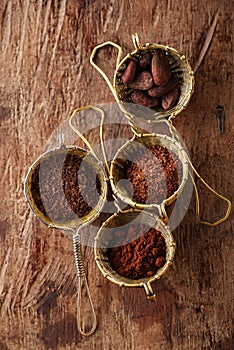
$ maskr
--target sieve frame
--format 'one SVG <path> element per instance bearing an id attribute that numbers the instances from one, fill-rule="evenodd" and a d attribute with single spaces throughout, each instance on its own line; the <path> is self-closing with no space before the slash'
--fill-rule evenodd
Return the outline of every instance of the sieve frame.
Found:
<path id="1" fill-rule="evenodd" d="M 125 203 L 136 209 L 153 209 L 157 208 L 162 219 L 166 222 L 169 221 L 165 209 L 165 207 L 169 205 L 175 201 L 181 193 L 188 179 L 189 173 L 189 166 L 188 157 L 186 152 L 178 140 L 173 137 L 168 137 L 170 136 L 159 134 L 153 133 L 151 134 L 142 134 L 134 135 L 132 139 L 128 140 L 117 152 L 111 162 L 110 173 L 110 177 L 109 177 L 112 190 L 115 196 Z M 133 142 L 139 142 L 142 144 L 144 144 L 142 140 L 152 139 L 157 140 L 157 143 L 153 143 L 150 145 L 157 145 L 168 148 L 171 151 L 176 154 L 181 162 L 183 167 L 183 171 L 182 180 L 178 188 L 170 197 L 166 198 L 160 203 L 141 204 L 141 203 L 134 202 L 131 198 L 127 197 L 120 192 L 118 188 L 115 180 L 116 176 L 116 166 L 119 167 L 117 160 L 120 154 L 126 152 L 128 147 L 130 147 Z M 173 149 L 168 147 L 164 144 L 166 143 L 173 145 Z M 176 152 L 173 150 L 176 149 Z"/>
<path id="2" fill-rule="evenodd" d="M 155 300 L 156 296 L 150 284 L 157 280 L 158 280 L 165 274 L 172 263 L 174 258 L 175 251 L 176 245 L 172 234 L 169 228 L 159 217 L 154 214 L 147 211 L 144 211 L 133 208 L 128 210 L 115 213 L 103 223 L 96 236 L 94 240 L 94 250 L 95 260 L 99 269 L 105 278 L 114 283 L 122 287 L 144 287 L 148 298 L 149 299 Z M 105 229 L 108 228 L 119 219 L 120 215 L 125 215 L 128 220 L 132 217 L 134 217 L 138 214 L 143 215 L 144 219 L 143 223 L 147 222 L 147 225 L 156 229 L 160 231 L 161 235 L 164 237 L 166 246 L 166 262 L 163 267 L 158 269 L 156 273 L 152 276 L 139 279 L 131 279 L 124 277 L 111 268 L 105 257 L 106 251 L 107 248 L 103 248 L 98 245 Z"/>
<path id="3" fill-rule="evenodd" d="M 42 154 L 33 162 L 28 171 L 24 181 L 24 194 L 27 202 L 30 208 L 36 217 L 50 228 L 54 228 L 63 230 L 72 231 L 81 225 L 87 224 L 92 222 L 99 216 L 102 209 L 105 203 L 107 194 L 107 180 L 105 171 L 101 161 L 100 161 L 93 155 L 91 151 L 88 151 L 80 147 L 73 145 L 60 145 L 60 146 L 46 151 Z M 47 159 L 54 154 L 66 153 L 70 150 L 80 152 L 84 155 L 82 158 L 86 157 L 87 155 L 92 157 L 91 159 L 95 162 L 98 167 L 102 179 L 101 184 L 101 193 L 97 205 L 98 209 L 93 208 L 89 213 L 84 216 L 77 219 L 70 220 L 66 223 L 54 222 L 46 217 L 38 208 L 34 200 L 30 190 L 31 182 L 33 173 L 38 165 L 44 160 Z"/>
<path id="4" fill-rule="evenodd" d="M 128 120 L 131 122 L 134 117 L 146 120 L 150 123 L 153 123 L 160 118 L 166 117 L 170 120 L 176 117 L 180 112 L 186 108 L 191 98 L 194 91 L 194 73 L 187 59 L 184 54 L 180 54 L 177 50 L 167 45 L 152 43 L 147 43 L 143 45 L 140 44 L 138 34 L 132 34 L 132 38 L 135 50 L 129 53 L 121 60 L 122 50 L 121 46 L 110 41 L 105 42 L 102 44 L 98 45 L 94 48 L 90 57 L 90 64 L 102 75 L 115 98 L 120 108 L 123 112 Z M 148 51 L 155 51 L 159 49 L 165 51 L 167 56 L 171 59 L 169 61 L 172 71 L 178 72 L 178 67 L 183 74 L 180 77 L 180 87 L 185 91 L 181 91 L 179 100 L 174 107 L 167 111 L 163 110 L 162 108 L 158 111 L 145 107 L 148 111 L 149 118 L 139 116 L 128 107 L 128 103 L 135 106 L 142 106 L 135 104 L 131 101 L 127 101 L 123 98 L 125 94 L 125 90 L 132 91 L 127 85 L 122 82 L 121 77 L 123 71 L 126 67 L 126 62 L 130 59 L 138 59 L 144 53 Z M 113 79 L 113 85 L 104 72 L 94 61 L 97 51 L 108 45 L 112 46 L 118 49 L 118 54 L 116 62 L 116 66 Z M 176 62 L 177 66 L 174 66 Z"/>
<path id="5" fill-rule="evenodd" d="M 101 114 L 100 137 L 104 160 L 106 160 L 105 148 L 103 142 L 103 134 L 104 112 L 100 108 L 90 105 L 74 110 L 69 119 L 69 125 L 74 132 L 78 135 L 85 144 L 89 151 L 75 145 L 67 146 L 64 143 L 64 134 L 59 135 L 60 142 L 60 146 L 51 150 L 49 150 L 39 156 L 29 169 L 24 182 L 24 194 L 31 210 L 37 218 L 49 227 L 51 227 L 72 232 L 73 246 L 75 262 L 77 272 L 78 282 L 77 309 L 77 330 L 84 336 L 90 336 L 95 332 L 97 325 L 97 320 L 93 304 L 86 277 L 81 246 L 80 235 L 79 231 L 86 225 L 92 222 L 100 215 L 107 198 L 108 180 L 104 166 L 97 156 L 88 140 L 84 137 L 73 123 L 73 119 L 79 111 L 91 108 Z M 53 221 L 42 213 L 36 205 L 31 192 L 31 184 L 32 175 L 37 166 L 41 163 L 43 158 L 49 157 L 53 153 L 66 151 L 65 157 L 69 149 L 71 152 L 76 151 L 84 157 L 91 156 L 92 158 L 92 163 L 89 157 L 89 164 L 94 168 L 99 178 L 101 189 L 97 205 L 87 214 L 83 216 L 73 220 Z M 90 309 L 92 320 L 91 326 L 88 331 L 84 327 L 84 320 L 82 319 L 81 310 L 82 301 L 84 297 L 81 292 L 82 286 L 85 288 L 86 294 Z"/>
<path id="6" fill-rule="evenodd" d="M 136 60 L 137 55 L 142 55 L 147 52 L 153 52 L 159 50 L 165 51 L 167 56 L 179 65 L 173 72 L 177 72 L 179 67 L 182 72 L 179 78 L 180 82 L 178 87 L 182 88 L 186 91 L 182 92 L 181 90 L 179 99 L 176 105 L 167 111 L 163 110 L 162 108 L 157 111 L 151 108 L 147 108 L 152 111 L 152 115 L 149 119 L 144 117 L 143 119 L 153 123 L 153 122 L 158 120 L 158 118 L 164 118 L 173 119 L 181 112 L 186 108 L 191 98 L 194 91 L 194 74 L 192 69 L 185 55 L 181 54 L 176 50 L 170 46 L 166 46 L 159 44 L 154 44 L 146 43 L 145 45 L 137 47 L 134 51 L 125 56 L 119 64 L 115 72 L 113 85 L 116 91 L 120 105 L 121 110 L 123 111 L 128 119 L 132 120 L 133 116 L 139 118 L 143 118 L 133 113 L 135 112 L 128 108 L 128 103 L 135 105 L 132 101 L 126 101 L 124 98 L 124 94 L 127 91 L 131 91 L 134 89 L 127 88 L 125 83 L 121 82 L 121 76 L 125 67 L 126 67 L 126 62 L 132 59 Z M 169 65 L 173 68 L 173 63 Z"/>

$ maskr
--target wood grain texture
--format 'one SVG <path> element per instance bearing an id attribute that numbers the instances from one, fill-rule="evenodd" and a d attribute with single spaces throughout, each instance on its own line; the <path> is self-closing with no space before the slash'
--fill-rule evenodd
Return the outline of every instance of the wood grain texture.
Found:
<path id="1" fill-rule="evenodd" d="M 83 105 L 115 101 L 101 76 L 90 66 L 89 57 L 95 45 L 110 40 L 121 44 L 125 55 L 132 50 L 131 34 L 138 32 L 141 42 L 156 42 L 170 45 L 187 56 L 192 66 L 197 60 L 208 29 L 218 8 L 220 12 L 214 36 L 202 63 L 195 76 L 195 92 L 187 109 L 176 119 L 175 124 L 186 144 L 194 164 L 210 185 L 233 201 L 234 193 L 233 160 L 234 133 L 233 112 L 234 108 L 233 81 L 233 2 L 229 0 L 190 0 L 161 1 L 145 0 L 140 1 L 60 0 L 2 0 L 0 4 L 0 82 L 1 174 L 0 253 L 0 350 L 62 349 L 135 350 L 146 349 L 219 350 L 234 349 L 233 317 L 233 210 L 228 221 L 215 228 L 200 226 L 196 222 L 193 200 L 184 219 L 174 233 L 177 249 L 174 264 L 165 277 L 154 285 L 157 295 L 157 304 L 147 302 L 143 289 L 122 289 L 105 280 L 95 265 L 92 248 L 84 247 L 89 283 L 99 323 L 96 333 L 88 338 L 81 337 L 76 328 L 76 275 L 71 240 L 58 230 L 49 229 L 34 218 L 25 202 L 22 182 L 30 165 L 45 149 L 52 134 L 75 108 Z M 212 221 L 223 214 L 225 207 L 200 185 L 202 216 Z M 108 48 L 99 59 L 112 79 L 116 54 Z M 220 136 L 215 111 L 217 105 L 223 106 L 225 113 L 225 132 Z M 91 138 L 94 143 L 99 141 L 95 132 Z M 121 130 L 116 130 L 115 137 L 121 137 Z"/>

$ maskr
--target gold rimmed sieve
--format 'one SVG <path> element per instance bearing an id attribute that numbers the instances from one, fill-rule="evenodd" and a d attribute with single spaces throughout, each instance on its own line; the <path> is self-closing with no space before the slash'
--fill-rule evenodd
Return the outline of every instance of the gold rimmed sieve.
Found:
<path id="1" fill-rule="evenodd" d="M 133 138 L 125 143 L 117 152 L 111 163 L 110 172 L 110 181 L 113 192 L 115 196 L 125 203 L 129 204 L 132 208 L 151 210 L 156 208 L 159 216 L 166 224 L 168 221 L 168 216 L 166 211 L 166 207 L 176 201 L 176 200 L 181 194 L 190 176 L 195 191 L 196 209 L 196 215 L 199 223 L 209 226 L 216 226 L 227 220 L 231 211 L 231 201 L 217 192 L 202 178 L 193 165 L 188 154 L 182 145 L 175 128 L 170 121 L 165 119 L 158 121 L 166 124 L 168 126 L 171 136 L 164 134 L 139 134 L 135 125 L 132 123 Z M 137 150 L 139 146 L 144 149 L 150 146 L 160 146 L 168 149 L 173 154 L 177 156 L 182 165 L 182 175 L 179 181 L 177 190 L 170 196 L 166 198 L 160 203 L 140 203 L 132 200 L 132 193 L 131 193 L 123 180 L 127 180 L 126 171 L 129 161 L 134 160 Z M 213 222 L 209 222 L 200 218 L 200 202 L 199 195 L 196 183 L 193 176 L 194 173 L 197 177 L 210 192 L 227 204 L 227 208 L 223 217 Z"/>
<path id="2" fill-rule="evenodd" d="M 110 41 L 106 42 L 95 47 L 90 57 L 90 62 L 103 77 L 107 83 L 121 109 L 125 114 L 127 118 L 131 121 L 133 117 L 142 117 L 150 122 L 153 122 L 159 118 L 166 118 L 171 119 L 178 115 L 182 110 L 186 108 L 194 90 L 194 76 L 193 71 L 185 55 L 179 53 L 178 51 L 171 47 L 158 44 L 153 44 L 147 43 L 143 45 L 140 44 L 138 35 L 136 32 L 132 37 L 135 50 L 128 54 L 121 60 L 122 50 L 121 46 Z M 166 111 L 162 108 L 157 108 L 153 109 L 145 108 L 145 113 L 139 112 L 138 105 L 134 104 L 133 103 L 130 96 L 133 89 L 129 88 L 122 80 L 121 77 L 129 61 L 132 60 L 139 61 L 143 54 L 147 52 L 153 53 L 158 50 L 164 51 L 168 59 L 171 68 L 172 74 L 174 74 L 178 77 L 179 81 L 178 87 L 180 91 L 180 95 L 175 106 Z M 102 69 L 94 62 L 97 52 L 104 47 L 109 45 L 118 49 L 118 53 L 116 63 L 116 68 L 114 74 L 113 85 Z"/>
<path id="3" fill-rule="evenodd" d="M 153 214 L 148 212 L 131 208 L 133 209 L 116 213 L 103 223 L 102 227 L 99 230 L 95 238 L 94 252 L 95 254 L 95 260 L 104 277 L 116 284 L 122 287 L 144 287 L 147 295 L 147 299 L 155 300 L 156 296 L 152 288 L 151 283 L 161 278 L 166 272 L 172 263 L 175 251 L 175 245 L 173 237 L 169 229 L 162 220 Z M 133 224 L 144 224 L 151 228 L 156 228 L 164 238 L 166 247 L 166 260 L 164 265 L 156 271 L 154 275 L 150 277 L 146 277 L 138 279 L 132 279 L 122 276 L 113 269 L 109 260 L 107 252 L 113 246 L 115 231 L 116 227 L 120 230 L 131 226 Z"/>
<path id="4" fill-rule="evenodd" d="M 30 207 L 34 214 L 44 223 L 48 226 L 72 232 L 73 238 L 74 253 L 78 279 L 77 318 L 77 323 L 78 329 L 82 335 L 88 336 L 92 334 L 96 329 L 97 324 L 96 317 L 85 273 L 81 248 L 80 235 L 79 231 L 87 224 L 95 220 L 99 215 L 104 205 L 107 195 L 107 178 L 105 169 L 101 162 L 96 155 L 88 141 L 73 124 L 73 120 L 79 111 L 90 108 L 101 113 L 102 119 L 100 129 L 100 137 L 102 144 L 103 157 L 106 158 L 102 137 L 102 129 L 104 117 L 104 112 L 100 108 L 93 106 L 87 106 L 75 110 L 69 120 L 69 125 L 78 136 L 84 141 L 89 150 L 88 151 L 76 146 L 66 146 L 62 136 L 59 147 L 52 149 L 39 156 L 39 158 L 33 163 L 29 169 L 24 182 L 24 188 L 25 196 Z M 83 171 L 87 171 L 93 175 L 96 181 L 93 181 L 93 185 L 88 182 L 88 186 L 91 191 L 95 191 L 94 201 L 92 200 L 93 205 L 86 208 L 84 212 L 76 212 L 69 201 L 65 196 L 64 187 L 62 183 L 62 171 L 68 169 L 71 165 L 65 165 L 68 156 L 74 157 L 74 161 L 79 162 L 77 172 L 79 173 L 81 166 L 84 166 Z M 58 185 L 53 189 L 49 186 L 44 190 L 53 192 L 43 198 L 38 199 L 36 195 L 35 188 L 41 195 L 45 178 L 48 182 L 47 170 L 50 165 L 58 167 L 58 177 L 56 180 Z M 82 304 L 83 302 L 82 291 L 83 287 L 86 294 L 92 320 L 91 326 L 85 324 L 84 320 L 85 314 L 81 315 Z M 60 211 L 57 216 L 53 203 L 53 197 L 58 191 L 61 196 L 61 202 L 59 206 Z M 78 187 L 72 189 L 80 191 L 79 187 L 79 176 L 74 185 Z M 79 210 L 81 204 L 80 197 L 75 204 Z M 81 194 L 85 201 L 85 196 L 86 192 L 84 188 Z M 51 184 L 53 180 L 51 177 Z M 66 214 L 64 218 L 64 211 Z"/>
<path id="5" fill-rule="evenodd" d="M 37 217 L 45 224 L 50 227 L 65 229 L 73 229 L 80 225 L 94 220 L 99 214 L 105 202 L 106 194 L 105 173 L 96 158 L 85 150 L 75 146 L 69 146 L 61 145 L 60 147 L 47 151 L 41 155 L 39 157 L 30 167 L 25 179 L 25 195 L 32 210 Z M 43 176 L 40 176 L 40 168 L 46 172 L 46 164 L 60 159 L 61 162 L 65 161 L 67 155 L 72 155 L 84 162 L 96 172 L 100 188 L 100 192 L 98 201 L 95 206 L 85 215 L 80 217 L 77 215 L 72 215 L 72 210 L 70 212 L 71 215 L 65 218 L 53 217 L 53 209 L 49 208 L 43 208 L 41 203 L 35 198 L 34 191 L 36 185 L 40 191 L 40 182 L 43 182 Z M 47 200 L 49 201 L 53 201 L 53 196 Z"/>
<path id="6" fill-rule="evenodd" d="M 139 134 L 135 133 L 132 139 L 128 141 L 119 149 L 111 163 L 110 174 L 110 181 L 114 195 L 122 201 L 137 209 L 152 209 L 157 208 L 160 216 L 166 223 L 168 219 L 166 212 L 165 207 L 175 201 L 181 193 L 188 179 L 188 164 L 187 155 L 183 147 L 175 137 L 170 137 L 166 135 L 154 134 Z M 131 161 L 135 159 L 137 152 L 148 148 L 151 146 L 160 146 L 169 150 L 173 154 L 177 156 L 182 166 L 182 175 L 179 180 L 178 187 L 173 194 L 165 198 L 159 203 L 152 202 L 142 203 L 133 201 L 132 194 L 125 185 L 125 182 L 120 180 L 127 179 L 127 175 L 126 172 Z"/>

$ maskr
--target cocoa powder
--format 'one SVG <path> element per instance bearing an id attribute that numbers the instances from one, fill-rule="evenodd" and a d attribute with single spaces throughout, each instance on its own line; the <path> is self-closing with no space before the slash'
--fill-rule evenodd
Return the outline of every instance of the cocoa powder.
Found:
<path id="1" fill-rule="evenodd" d="M 157 270 L 162 267 L 163 267 L 166 261 L 166 246 L 164 238 L 159 231 L 154 228 L 150 228 L 147 224 L 133 224 L 125 231 L 116 228 L 114 234 L 118 246 L 107 249 L 107 255 L 109 263 L 113 270 L 115 271 L 123 277 L 136 280 L 147 277 L 151 277 L 156 274 Z M 131 242 L 127 244 L 123 244 L 127 240 Z M 140 238 L 135 239 L 136 235 Z"/>
<path id="2" fill-rule="evenodd" d="M 133 193 L 132 200 L 140 204 L 153 203 L 157 204 L 174 194 L 174 193 L 178 188 L 182 178 L 182 164 L 176 155 L 163 146 L 150 146 L 139 151 L 134 162 L 129 162 L 126 175 L 133 187 Z"/>
<path id="3" fill-rule="evenodd" d="M 53 153 L 47 158 L 41 160 L 34 170 L 30 187 L 31 193 L 36 206 L 41 212 L 45 216 L 53 222 L 62 221 L 69 221 L 88 214 L 97 204 L 99 199 L 100 183 L 94 168 L 87 162 L 74 153 L 68 152 L 66 155 L 57 153 Z"/>

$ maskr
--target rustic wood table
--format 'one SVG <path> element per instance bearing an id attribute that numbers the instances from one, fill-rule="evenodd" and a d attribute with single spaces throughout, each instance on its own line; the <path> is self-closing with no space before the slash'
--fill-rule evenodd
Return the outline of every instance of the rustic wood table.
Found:
<path id="1" fill-rule="evenodd" d="M 195 75 L 195 91 L 187 109 L 180 114 L 175 121 L 175 125 L 186 144 L 193 163 L 205 179 L 219 192 L 233 200 L 234 188 L 233 166 L 234 156 L 233 109 L 233 1 L 229 0 L 126 1 L 40 0 L 32 1 L 2 0 L 0 4 L 0 68 L 1 178 L 0 268 L 0 350 L 67 349 L 129 350 L 152 349 L 168 350 L 233 349 L 233 211 L 226 222 L 216 227 L 207 227 L 196 223 L 194 197 L 183 220 L 174 232 L 177 249 L 173 265 L 165 276 L 153 285 L 157 295 L 157 303 L 147 301 L 144 289 L 123 289 L 103 278 L 94 261 L 93 248 L 84 246 L 84 250 L 88 279 L 98 320 L 98 330 L 90 337 L 83 337 L 77 331 L 76 314 L 77 280 L 73 254 L 72 240 L 59 231 L 47 228 L 32 215 L 24 199 L 23 182 L 29 166 L 45 150 L 48 139 L 77 106 L 114 102 L 113 96 L 102 78 L 89 63 L 89 57 L 95 45 L 110 40 L 120 44 L 125 55 L 133 50 L 131 34 L 137 32 L 142 43 L 148 42 L 169 45 L 186 55 L 192 67 L 196 65 L 203 47 L 205 55 Z M 223 215 L 226 206 L 200 185 L 202 216 L 214 220 Z M 112 77 L 115 63 L 115 51 L 107 49 L 104 55 L 106 72 Z M 224 130 L 220 130 L 217 107 L 221 108 Z M 213 32 L 208 32 L 218 8 L 217 24 Z M 211 41 L 206 49 L 207 34 Z M 95 141 L 95 131 L 90 140 Z"/>

